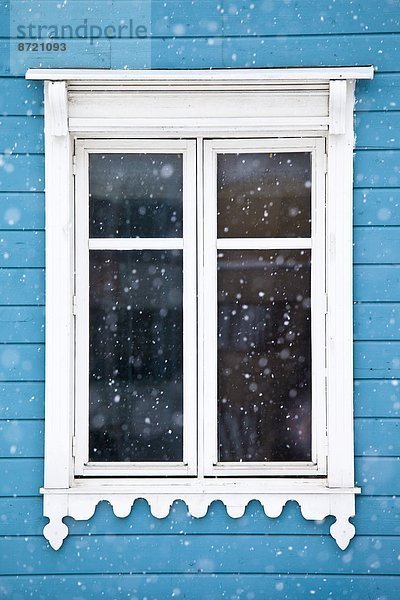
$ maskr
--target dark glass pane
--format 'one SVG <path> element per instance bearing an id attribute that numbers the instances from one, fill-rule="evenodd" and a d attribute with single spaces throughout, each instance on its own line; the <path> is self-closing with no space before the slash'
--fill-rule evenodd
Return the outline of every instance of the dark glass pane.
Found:
<path id="1" fill-rule="evenodd" d="M 89 154 L 89 190 L 90 198 L 89 209 L 90 237 L 182 237 L 182 189 L 183 183 L 182 154 L 138 154 L 134 153 L 110 154 Z"/>
<path id="2" fill-rule="evenodd" d="M 298 152 L 300 153 L 257 153 L 219 154 L 217 170 L 218 194 L 218 238 L 250 237 L 311 237 L 311 153 Z"/>
<path id="3" fill-rule="evenodd" d="M 90 422 L 89 457 L 91 461 L 183 461 L 182 433 L 183 390 L 182 385 L 182 251 L 99 251 L 90 251 L 90 367 L 89 418 Z"/>
<path id="4" fill-rule="evenodd" d="M 218 253 L 218 429 L 220 461 L 305 461 L 311 459 L 311 350 L 310 295 L 310 251 L 292 250 L 227 250 Z"/>

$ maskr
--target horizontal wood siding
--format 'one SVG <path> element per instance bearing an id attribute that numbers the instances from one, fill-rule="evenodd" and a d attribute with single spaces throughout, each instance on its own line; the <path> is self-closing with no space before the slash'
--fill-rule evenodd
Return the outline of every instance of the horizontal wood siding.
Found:
<path id="1" fill-rule="evenodd" d="M 126 17 L 128 9 L 142 19 L 150 6 L 149 38 L 140 39 L 65 40 L 67 52 L 21 52 L 16 48 L 21 39 L 9 38 L 7 2 L 0 5 L 0 58 L 12 53 L 12 69 L 5 58 L 0 60 L 0 579 L 0 597 L 53 599 L 142 598 L 236 599 L 361 598 L 396 600 L 400 597 L 399 558 L 400 432 L 400 0 L 336 0 L 266 1 L 234 0 L 165 0 L 115 2 L 77 0 L 61 3 L 46 1 L 46 20 L 79 25 L 87 15 L 103 23 Z M 79 522 L 68 519 L 71 534 L 59 551 L 54 553 L 41 534 L 45 521 L 39 489 L 43 482 L 44 385 L 44 176 L 43 85 L 22 79 L 27 67 L 140 68 L 203 68 L 293 66 L 376 65 L 376 79 L 356 84 L 354 210 L 355 462 L 357 483 L 363 490 L 357 500 L 356 537 L 345 552 L 340 551 L 329 535 L 330 517 L 319 523 L 304 520 L 296 503 L 290 502 L 278 519 L 267 519 L 257 501 L 250 503 L 242 519 L 230 519 L 221 503 L 214 503 L 203 520 L 190 517 L 183 502 L 175 502 L 167 519 L 153 518 L 145 501 L 137 500 L 129 518 L 117 519 L 106 502 L 100 504 L 92 520 Z M 32 9 L 25 21 L 40 25 L 44 13 Z M 18 2 L 19 15 L 38 2 Z"/>
<path id="2" fill-rule="evenodd" d="M 23 598 L 35 595 L 43 600 L 54 600 L 54 589 L 65 598 L 115 598 L 115 590 L 117 586 L 119 599 L 145 598 L 162 600 L 166 598 L 207 598 L 207 600 L 219 600 L 223 598 L 250 598 L 254 600 L 274 600 L 302 598 L 340 598 L 344 588 L 351 598 L 394 598 L 393 591 L 397 592 L 397 580 L 395 576 L 387 576 L 373 577 L 369 575 L 355 577 L 351 575 L 314 576 L 314 575 L 301 576 L 281 574 L 207 574 L 199 573 L 195 575 L 145 574 L 130 574 L 118 577 L 118 585 L 115 576 L 99 574 L 95 576 L 85 575 L 73 575 L 29 576 L 16 578 L 8 577 L 0 577 L 0 591 L 7 597 L 18 597 Z"/>

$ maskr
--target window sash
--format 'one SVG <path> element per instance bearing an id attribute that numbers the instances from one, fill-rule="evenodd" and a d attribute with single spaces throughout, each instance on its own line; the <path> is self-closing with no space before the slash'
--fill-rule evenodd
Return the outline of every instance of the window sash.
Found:
<path id="1" fill-rule="evenodd" d="M 85 140 L 76 141 L 75 217 L 76 327 L 75 340 L 75 476 L 154 476 L 167 475 L 192 476 L 197 473 L 196 372 L 196 355 L 193 351 L 196 337 L 196 192 L 192 184 L 196 177 L 196 142 L 191 140 L 99 140 Z M 183 462 L 142 461 L 138 462 L 88 462 L 89 440 L 89 250 L 153 250 L 183 250 Z M 183 238 L 89 238 L 89 154 L 96 153 L 179 153 L 183 155 Z"/>
<path id="2" fill-rule="evenodd" d="M 209 476 L 259 476 L 324 475 L 326 471 L 326 434 L 325 349 L 325 310 L 326 306 L 325 283 L 325 142 L 321 139 L 240 139 L 206 140 L 204 144 L 204 227 L 203 308 L 203 330 L 199 335 L 199 340 L 204 339 L 204 421 L 207 425 L 204 431 L 204 475 Z M 218 462 L 218 433 L 217 328 L 218 315 L 217 296 L 217 249 L 256 249 L 265 250 L 294 248 L 305 249 L 311 248 L 312 257 L 311 276 L 311 300 L 312 394 L 311 461 L 286 462 L 282 461 L 258 462 Z M 311 238 L 217 238 L 217 153 L 246 153 L 262 152 L 310 152 L 312 157 L 311 216 Z"/>
<path id="3" fill-rule="evenodd" d="M 77 315 L 76 338 L 76 417 L 75 422 L 76 452 L 75 475 L 107 476 L 155 476 L 160 475 L 239 476 L 322 475 L 326 473 L 326 435 L 325 358 L 321 348 L 325 348 L 325 286 L 320 283 L 325 282 L 324 229 L 325 180 L 324 167 L 325 142 L 321 139 L 262 139 L 197 140 L 197 159 L 198 167 L 196 175 L 196 142 L 192 140 L 108 140 L 106 144 L 101 140 L 83 140 L 76 143 L 77 168 L 76 187 L 76 293 Z M 88 463 L 89 408 L 88 371 L 88 326 L 89 318 L 88 283 L 89 249 L 110 250 L 183 249 L 184 253 L 184 364 L 184 463 L 162 462 Z M 217 463 L 217 334 L 216 269 L 217 249 L 312 249 L 311 285 L 312 339 L 312 460 L 308 462 L 265 462 Z M 216 231 L 217 206 L 216 171 L 217 152 L 261 152 L 310 152 L 312 156 L 312 186 L 311 191 L 312 213 L 312 238 L 217 238 Z M 184 183 L 183 188 L 183 238 L 89 238 L 88 225 L 88 154 L 94 152 L 146 152 L 183 152 Z M 196 390 L 196 260 L 199 273 L 198 341 L 198 364 L 199 376 L 198 405 Z M 193 181 L 197 181 L 198 205 L 198 242 L 196 250 L 196 191 Z M 202 246 L 204 242 L 204 263 Z"/>

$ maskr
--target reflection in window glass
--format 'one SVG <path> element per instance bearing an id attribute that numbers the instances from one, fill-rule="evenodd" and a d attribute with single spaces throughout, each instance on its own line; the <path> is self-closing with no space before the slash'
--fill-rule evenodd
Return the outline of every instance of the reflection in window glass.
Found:
<path id="1" fill-rule="evenodd" d="M 218 238 L 259 237 L 311 237 L 311 154 L 306 152 L 286 153 L 264 153 L 219 154 L 217 160 L 218 220 Z"/>
<path id="2" fill-rule="evenodd" d="M 228 250 L 218 252 L 218 434 L 219 462 L 258 461 L 306 461 L 311 459 L 311 337 L 310 288 L 311 254 L 309 250 Z"/>
<path id="3" fill-rule="evenodd" d="M 183 353 L 182 334 L 182 251 L 99 251 L 90 251 L 90 326 L 89 419 L 90 423 L 89 450 L 89 461 L 183 461 L 182 430 L 183 391 L 182 384 Z"/>
<path id="4" fill-rule="evenodd" d="M 90 237 L 182 237 L 182 195 L 183 175 L 181 154 L 147 154 L 131 153 L 119 154 L 115 153 L 101 154 L 91 153 L 89 157 L 89 209 Z"/>

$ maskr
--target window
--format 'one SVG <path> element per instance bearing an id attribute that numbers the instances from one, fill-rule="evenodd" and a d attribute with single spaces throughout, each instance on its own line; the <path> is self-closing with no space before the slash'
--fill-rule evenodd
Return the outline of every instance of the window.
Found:
<path id="1" fill-rule="evenodd" d="M 242 515 L 250 499 L 259 499 L 268 516 L 278 516 L 287 500 L 297 500 L 305 517 L 318 520 L 331 513 L 337 517 L 330 531 L 343 549 L 355 533 L 348 520 L 354 513 L 352 406 L 351 256 L 352 119 L 354 79 L 372 77 L 371 67 L 340 69 L 302 69 L 207 72 L 29 71 L 28 77 L 46 80 L 46 209 L 47 213 L 46 426 L 44 513 L 50 520 L 44 532 L 54 548 L 60 547 L 68 531 L 61 518 L 89 519 L 101 499 L 109 500 L 117 516 L 127 516 L 136 497 L 146 497 L 155 516 L 166 516 L 174 499 L 184 499 L 194 517 L 204 515 L 213 499 L 223 500 L 231 517 Z"/>

